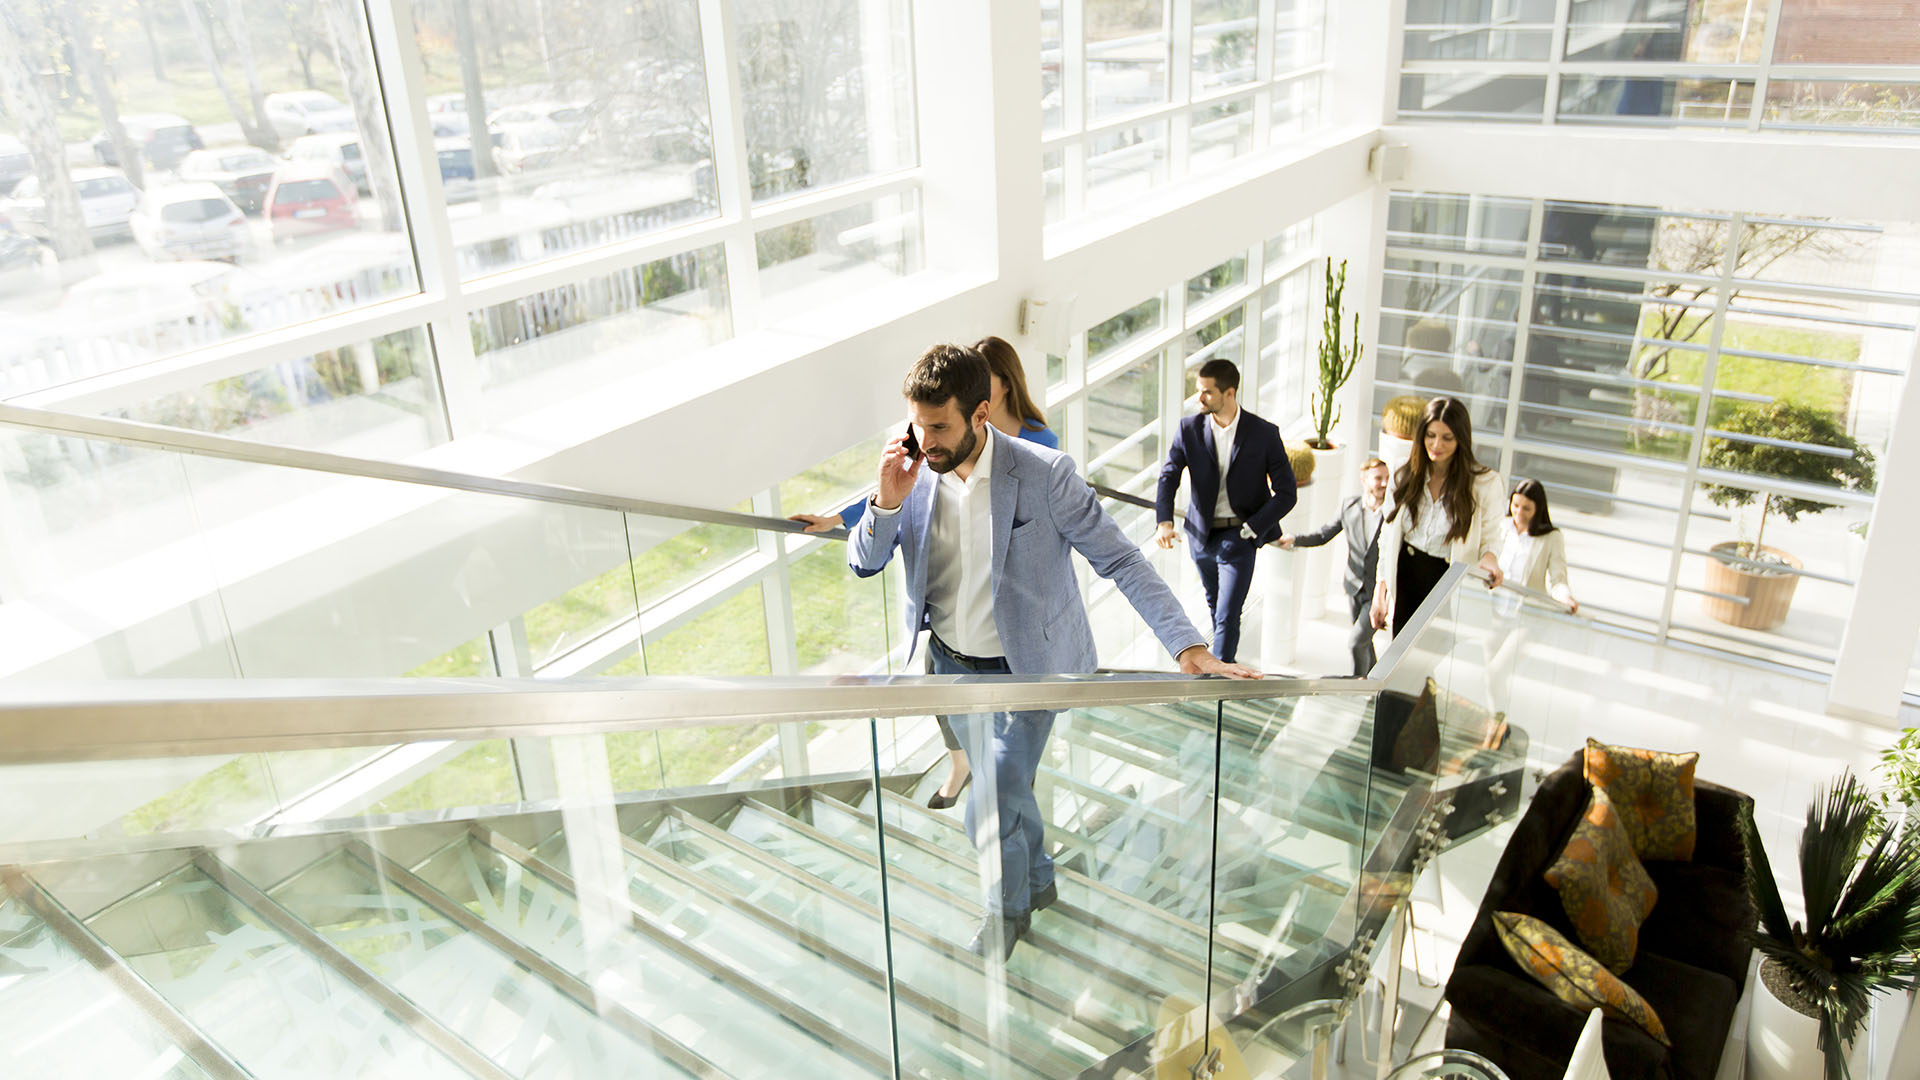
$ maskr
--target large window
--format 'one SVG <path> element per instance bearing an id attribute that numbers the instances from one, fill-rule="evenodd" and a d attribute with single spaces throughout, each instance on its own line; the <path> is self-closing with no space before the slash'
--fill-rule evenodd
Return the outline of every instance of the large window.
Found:
<path id="1" fill-rule="evenodd" d="M 1470 406 L 1477 454 L 1509 474 L 1545 483 L 1556 524 L 1567 527 L 1575 592 L 1586 609 L 1631 628 L 1801 666 L 1824 667 L 1835 657 L 1864 548 L 1864 534 L 1920 314 L 1912 228 L 1755 214 L 1405 192 L 1392 196 L 1375 409 L 1400 396 L 1458 396 Z"/>
<path id="2" fill-rule="evenodd" d="M 1650 5 L 1609 0 L 1407 0 L 1399 110 L 1403 119 L 1508 121 L 1780 131 L 1909 134 L 1920 132 L 1920 80 L 1912 71 L 1920 59 L 1920 10 L 1910 3 L 1838 4 L 1820 0 L 1685 0 Z M 1769 9 L 1778 12 L 1778 26 L 1768 27 Z"/>
<path id="3" fill-rule="evenodd" d="M 1046 220 L 1051 223 L 1110 207 L 1181 177 L 1204 175 L 1240 157 L 1295 137 L 1320 123 L 1326 17 L 1323 0 L 1279 0 L 1268 9 L 1253 0 L 1054 0 L 1041 6 L 1043 158 Z"/>

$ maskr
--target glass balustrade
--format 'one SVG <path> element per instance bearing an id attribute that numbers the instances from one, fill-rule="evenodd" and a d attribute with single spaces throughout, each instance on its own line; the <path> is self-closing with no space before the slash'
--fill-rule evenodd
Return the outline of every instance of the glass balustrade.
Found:
<path id="1" fill-rule="evenodd" d="M 75 695 L 16 682 L 0 686 L 0 784 L 44 818 L 16 812 L 0 845 L 0 995 L 72 985 L 93 996 L 115 1036 L 63 1052 L 152 1062 L 158 1076 L 271 1074 L 296 1057 L 311 1076 L 1066 1076 L 1097 1068 L 1149 1069 L 1192 1047 L 1232 1047 L 1269 1065 L 1305 1054 L 1346 993 L 1356 949 L 1368 950 L 1408 891 L 1423 842 L 1471 834 L 1513 807 L 1546 669 L 1585 623 L 1457 578 L 1388 653 L 1388 679 L 1226 683 L 1126 675 L 1092 679 L 864 678 L 126 682 L 92 687 L 99 728 L 56 723 Z M 998 844 L 975 845 L 963 809 L 926 806 L 947 773 L 929 715 L 969 713 L 1012 701 L 1055 713 L 1033 784 L 1054 888 L 1009 955 L 969 947 L 1007 876 Z M 492 742 L 512 746 L 513 788 L 443 783 L 434 798 L 398 809 L 379 784 L 313 815 L 274 795 L 271 779 L 312 755 L 432 754 Z M 237 812 L 215 791 L 204 814 L 129 819 L 151 792 L 216 761 L 247 762 L 267 785 Z M 977 836 L 992 837 L 1004 797 L 982 769 L 971 786 Z M 722 771 L 689 762 L 703 747 L 722 757 L 764 742 L 766 766 Z M 54 797 L 95 787 L 127 789 L 118 799 Z M 922 751 L 899 754 L 900 732 L 914 732 Z"/>

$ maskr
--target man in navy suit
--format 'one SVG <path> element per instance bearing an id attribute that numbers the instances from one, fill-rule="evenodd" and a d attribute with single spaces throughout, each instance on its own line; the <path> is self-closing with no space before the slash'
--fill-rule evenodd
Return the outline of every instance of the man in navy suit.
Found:
<path id="1" fill-rule="evenodd" d="M 1191 498 L 1184 522 L 1192 554 L 1202 580 L 1213 620 L 1213 654 L 1230 663 L 1237 656 L 1242 608 L 1251 586 L 1257 548 L 1280 537 L 1280 519 L 1296 504 L 1296 483 L 1277 426 L 1239 407 L 1237 396 L 1241 376 L 1232 361 L 1216 358 L 1201 364 L 1197 377 L 1201 413 L 1183 419 L 1160 475 L 1156 501 L 1158 525 L 1156 540 L 1162 548 L 1171 548 L 1176 539 L 1172 513 L 1183 470 L 1191 474 Z"/>
<path id="2" fill-rule="evenodd" d="M 850 539 L 849 563 L 862 578 L 881 572 L 898 550 L 906 562 L 908 632 L 928 630 L 933 674 L 1062 674 L 1094 672 L 1099 659 L 1070 557 L 1077 550 L 1100 575 L 1114 582 L 1186 673 L 1259 677 L 1249 669 L 1215 659 L 1174 595 L 1102 507 L 1068 455 L 1004 435 L 988 423 L 989 364 L 972 348 L 937 344 L 914 364 L 903 386 L 919 453 L 908 450 L 905 432 L 891 440 L 880 459 L 878 488 Z M 976 769 L 965 815 L 966 829 L 987 860 L 987 913 L 969 948 L 977 953 L 1010 956 L 1016 942 L 1029 931 L 1031 914 L 1058 896 L 1033 783 L 1055 715 L 1048 710 L 948 717 Z"/>

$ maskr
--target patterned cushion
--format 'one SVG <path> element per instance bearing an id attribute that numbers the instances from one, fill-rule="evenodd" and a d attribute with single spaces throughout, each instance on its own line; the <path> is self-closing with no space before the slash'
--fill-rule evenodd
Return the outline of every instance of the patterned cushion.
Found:
<path id="1" fill-rule="evenodd" d="M 1525 915 L 1509 912 L 1495 912 L 1493 918 L 1497 934 L 1514 961 L 1560 999 L 1581 1010 L 1599 1007 L 1605 1015 L 1634 1025 L 1665 1046 L 1673 1045 L 1660 1019 L 1641 995 L 1541 920 Z"/>
<path id="2" fill-rule="evenodd" d="M 1557 859 L 1545 872 L 1545 880 L 1557 890 L 1563 907 L 1582 944 L 1612 972 L 1622 973 L 1632 966 L 1640 925 L 1654 907 L 1658 891 L 1633 851 L 1619 816 L 1603 788 L 1595 788 L 1582 816 Z"/>
<path id="3" fill-rule="evenodd" d="M 1584 774 L 1589 784 L 1607 791 L 1625 826 L 1635 852 L 1642 860 L 1691 861 L 1696 839 L 1694 776 L 1698 753 L 1671 754 L 1633 748 L 1608 746 L 1588 738 L 1584 759 Z"/>

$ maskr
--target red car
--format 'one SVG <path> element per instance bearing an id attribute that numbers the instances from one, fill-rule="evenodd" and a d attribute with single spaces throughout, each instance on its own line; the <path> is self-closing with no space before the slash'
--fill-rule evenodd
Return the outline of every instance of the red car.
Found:
<path id="1" fill-rule="evenodd" d="M 294 162 L 283 166 L 276 171 L 266 196 L 265 203 L 275 241 L 359 227 L 356 211 L 357 195 L 354 185 L 335 169 L 320 163 Z"/>

